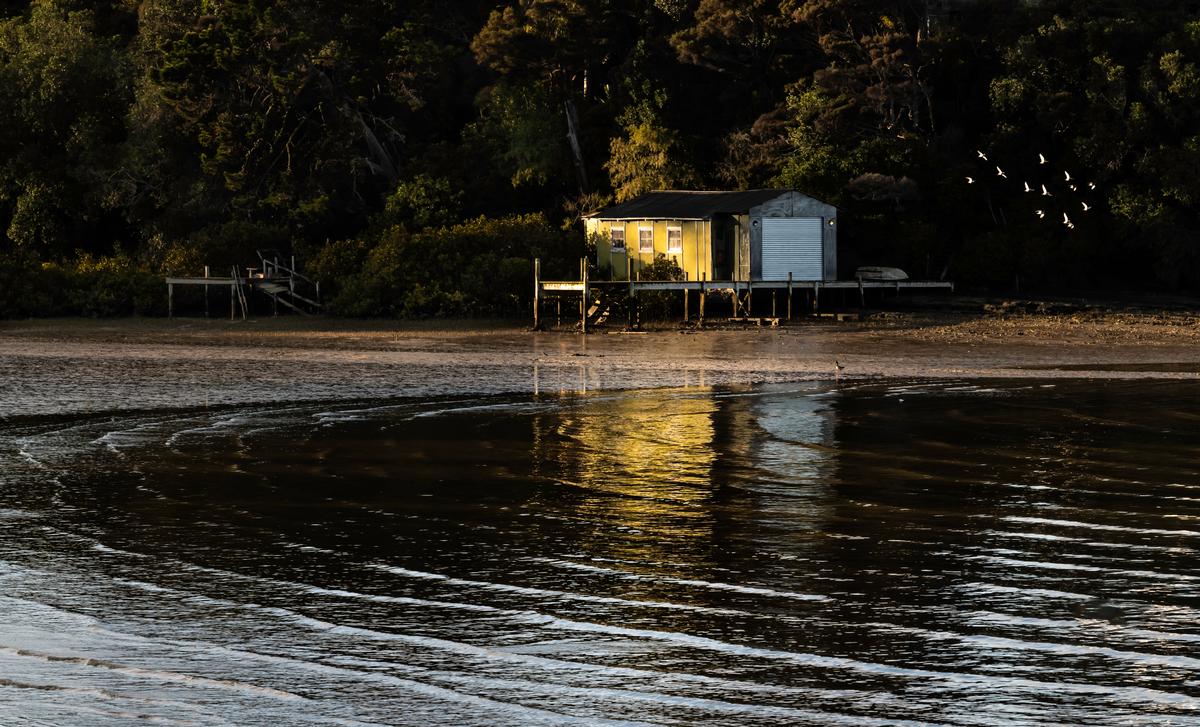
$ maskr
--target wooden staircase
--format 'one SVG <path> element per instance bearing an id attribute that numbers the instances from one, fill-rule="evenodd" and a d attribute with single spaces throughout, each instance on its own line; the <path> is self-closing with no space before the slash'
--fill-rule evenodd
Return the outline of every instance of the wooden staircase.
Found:
<path id="1" fill-rule="evenodd" d="M 261 263 L 260 272 L 250 271 L 247 281 L 252 290 L 258 291 L 271 298 L 273 307 L 276 311 L 280 304 L 302 315 L 307 315 L 318 312 L 323 308 L 320 298 L 320 284 L 295 271 L 294 257 L 290 259 L 290 264 L 282 263 L 280 254 L 273 250 L 257 250 Z"/>

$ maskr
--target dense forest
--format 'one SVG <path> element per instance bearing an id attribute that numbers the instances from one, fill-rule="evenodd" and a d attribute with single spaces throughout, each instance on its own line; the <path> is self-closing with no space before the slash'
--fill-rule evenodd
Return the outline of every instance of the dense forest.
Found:
<path id="1" fill-rule="evenodd" d="M 528 296 L 530 259 L 536 254 L 568 271 L 586 248 L 578 215 L 650 189 L 793 187 L 841 207 L 840 256 L 844 273 L 857 264 L 899 265 L 914 275 L 999 291 L 1107 289 L 1194 292 L 1200 281 L 1200 11 L 1192 3 L 1164 0 L 529 0 L 361 0 L 352 4 L 327 0 L 5 0 L 0 9 L 0 315 L 157 313 L 165 306 L 162 276 L 256 263 L 255 249 L 273 248 L 295 256 L 326 285 L 333 312 L 352 315 L 414 315 L 512 311 Z"/>

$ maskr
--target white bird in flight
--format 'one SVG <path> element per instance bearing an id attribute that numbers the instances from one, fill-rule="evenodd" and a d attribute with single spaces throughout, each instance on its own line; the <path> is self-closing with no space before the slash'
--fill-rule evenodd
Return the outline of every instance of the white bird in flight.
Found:
<path id="1" fill-rule="evenodd" d="M 997 176 L 1004 178 L 1007 178 L 1007 176 L 1000 167 L 996 166 L 997 172 Z"/>
<path id="2" fill-rule="evenodd" d="M 1048 163 L 1045 157 L 1040 152 L 1039 155 L 1040 165 L 1044 165 Z"/>
<path id="3" fill-rule="evenodd" d="M 979 158 L 985 161 L 988 161 L 988 157 L 986 155 L 983 151 L 977 150 L 978 159 Z"/>
<path id="4" fill-rule="evenodd" d="M 1091 207 L 1085 202 L 1083 202 L 1082 205 L 1083 211 L 1086 212 L 1091 210 Z"/>
<path id="5" fill-rule="evenodd" d="M 1024 184 L 1024 192 L 1029 193 L 1033 192 L 1034 191 L 1026 181 Z"/>
<path id="6" fill-rule="evenodd" d="M 973 184 L 976 182 L 975 181 L 972 177 L 968 176 L 969 177 L 966 177 L 967 184 Z"/>
<path id="7" fill-rule="evenodd" d="M 1069 227 L 1073 226 L 1071 220 L 1070 222 L 1069 216 L 1065 213 L 1064 212 L 1063 219 L 1063 224 L 1068 226 Z"/>
<path id="8" fill-rule="evenodd" d="M 1044 183 L 1041 187 L 1042 196 L 1053 196 L 1047 189 Z"/>
<path id="9" fill-rule="evenodd" d="M 1045 218 L 1045 214 L 1043 210 L 1036 210 L 1036 213 L 1039 219 L 1043 219 Z"/>
<path id="10" fill-rule="evenodd" d="M 1090 190 L 1094 190 L 1096 189 L 1096 185 L 1094 182 L 1090 182 L 1089 181 L 1088 186 Z"/>
<path id="11" fill-rule="evenodd" d="M 1068 186 L 1073 192 L 1079 191 L 1076 185 L 1072 184 Z"/>
<path id="12" fill-rule="evenodd" d="M 1071 177 L 1069 173 L 1070 172 L 1064 171 L 1065 179 L 1065 181 L 1070 182 L 1072 178 Z"/>

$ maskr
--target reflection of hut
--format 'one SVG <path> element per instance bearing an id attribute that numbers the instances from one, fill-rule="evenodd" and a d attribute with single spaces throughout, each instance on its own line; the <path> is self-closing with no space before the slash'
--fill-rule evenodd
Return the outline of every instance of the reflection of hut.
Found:
<path id="1" fill-rule="evenodd" d="M 790 274 L 795 281 L 831 281 L 837 278 L 836 208 L 794 190 L 767 189 L 738 192 L 706 191 L 656 191 L 584 216 L 587 233 L 596 241 L 598 268 L 609 271 L 614 279 L 625 279 L 627 263 L 636 273 L 661 254 L 675 261 L 692 280 L 747 281 L 786 281 Z"/>
<path id="2" fill-rule="evenodd" d="M 644 547 L 658 539 L 711 538 L 711 514 L 705 506 L 712 494 L 712 468 L 716 455 L 713 446 L 713 414 L 717 406 L 707 391 L 699 396 L 690 391 L 668 390 L 652 392 L 624 392 L 584 401 L 564 412 L 537 421 L 544 434 L 537 437 L 536 460 L 556 463 L 562 468 L 559 475 L 577 485 L 569 496 L 580 498 L 571 504 L 572 512 L 598 520 L 614 521 L 627 528 L 654 534 L 655 539 L 613 543 L 621 548 Z M 636 557 L 636 553 L 624 552 L 621 557 Z"/>

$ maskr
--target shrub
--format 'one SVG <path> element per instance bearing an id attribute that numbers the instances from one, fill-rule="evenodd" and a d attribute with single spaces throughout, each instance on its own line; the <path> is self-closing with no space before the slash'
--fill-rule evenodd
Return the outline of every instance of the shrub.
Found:
<path id="1" fill-rule="evenodd" d="M 105 317 L 127 315 L 162 315 L 167 312 L 166 289 L 162 278 L 125 255 L 118 254 L 97 258 L 87 254 L 80 254 L 71 263 L 40 263 L 19 254 L 0 256 L 0 317 L 10 318 L 38 315 L 75 315 L 91 317 Z"/>
<path id="2" fill-rule="evenodd" d="M 551 226 L 541 214 L 495 218 L 482 217 L 452 226 L 411 232 L 402 226 L 393 226 L 379 233 L 372 247 L 362 241 L 345 241 L 327 244 L 308 267 L 331 290 L 330 309 L 337 314 L 356 316 L 461 316 L 518 314 L 532 299 L 532 260 L 542 258 L 544 277 L 563 275 L 579 251 L 569 236 Z"/>

